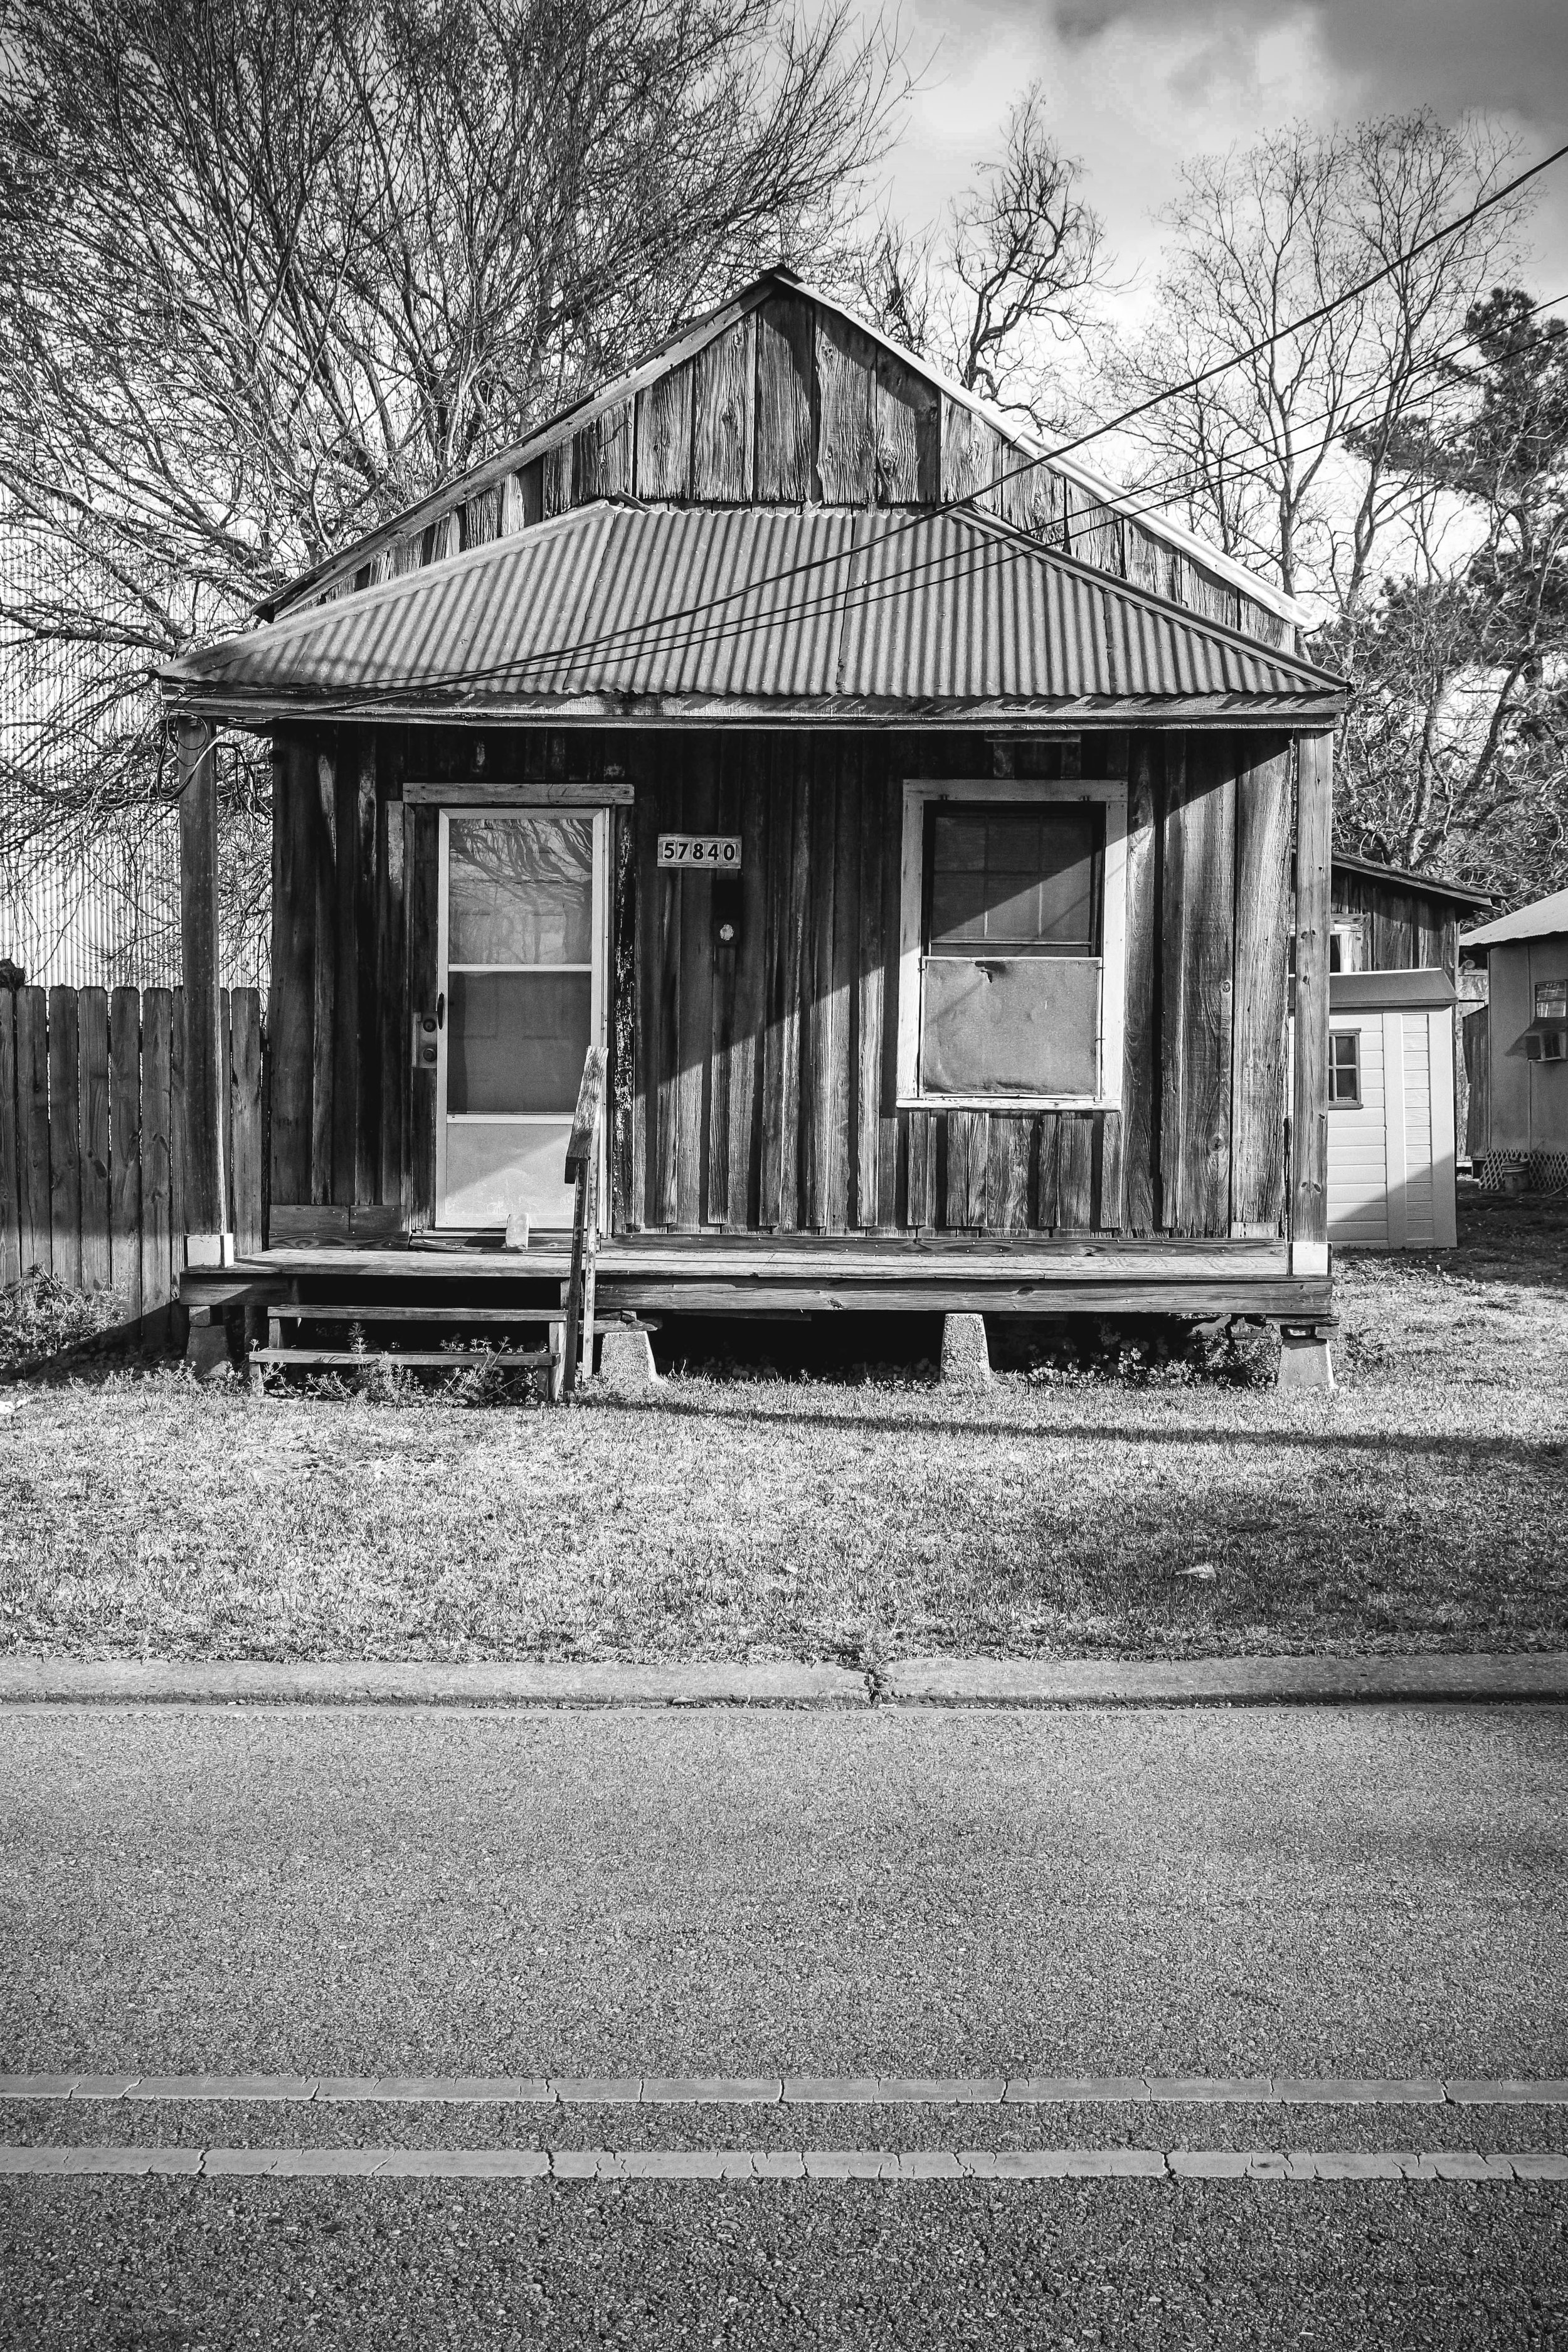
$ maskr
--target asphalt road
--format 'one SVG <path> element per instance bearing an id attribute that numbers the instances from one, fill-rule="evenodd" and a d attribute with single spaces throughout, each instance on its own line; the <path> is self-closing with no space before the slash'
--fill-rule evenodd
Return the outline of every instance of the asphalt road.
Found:
<path id="1" fill-rule="evenodd" d="M 1098 1713 L 479 1714 L 458 1710 L 16 1709 L 0 1716 L 0 2070 L 489 2074 L 999 2073 L 1537 2076 L 1567 2074 L 1568 1713 L 1501 1707 Z M 887 2345 L 1568 2343 L 1568 2193 L 1555 2188 L 1232 2183 L 586 2185 L 100 2180 L 0 2182 L 0 2344 L 132 2347 L 318 2343 Z M 487 2144 L 541 2137 L 539 2116 L 493 2110 L 208 2111 L 123 2113 L 22 2107 L 0 2116 L 0 2137 Z M 1562 2146 L 1568 2112 L 1362 2111 L 1298 2120 L 1287 2146 Z M 1279 2145 L 1277 2116 L 1101 2109 L 1032 2116 L 1032 2144 Z M 881 2110 L 791 2124 L 806 2145 L 999 2145 L 1020 2126 Z M 764 2146 L 776 2125 L 744 2109 L 572 2121 L 579 2142 Z"/>

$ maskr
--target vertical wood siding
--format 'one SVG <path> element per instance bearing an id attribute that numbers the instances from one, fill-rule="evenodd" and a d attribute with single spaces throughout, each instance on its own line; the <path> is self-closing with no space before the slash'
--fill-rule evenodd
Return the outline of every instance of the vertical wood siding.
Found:
<path id="1" fill-rule="evenodd" d="M 513 777 L 594 783 L 612 761 L 635 793 L 611 822 L 610 1201 L 616 1231 L 1260 1235 L 1280 1232 L 1285 1213 L 1284 1029 L 1293 749 L 1284 738 L 1228 733 L 1025 740 L 997 750 L 978 736 L 745 730 L 510 730 L 486 734 L 486 793 Z M 902 781 L 922 774 L 989 779 L 1002 767 L 1022 778 L 1124 772 L 1128 781 L 1126 1032 L 1121 1108 L 1090 1113 L 899 1111 L 895 1097 Z M 397 800 L 405 773 L 453 782 L 474 772 L 471 732 L 391 730 L 280 740 L 276 767 L 279 898 L 273 962 L 270 1185 L 276 1202 L 381 1206 L 417 1227 L 434 1216 L 435 1082 L 410 1068 L 410 1014 L 435 999 L 437 812 Z M 660 831 L 739 833 L 744 847 L 740 882 L 657 869 Z M 717 940 L 715 890 L 739 936 Z M 317 949 L 321 908 L 332 910 L 328 954 Z"/>

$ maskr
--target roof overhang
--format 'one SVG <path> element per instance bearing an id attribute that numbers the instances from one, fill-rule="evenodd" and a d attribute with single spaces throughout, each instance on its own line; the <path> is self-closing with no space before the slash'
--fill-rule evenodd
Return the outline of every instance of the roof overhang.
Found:
<path id="1" fill-rule="evenodd" d="M 295 718 L 614 724 L 1042 727 L 1213 724 L 1293 729 L 1331 725 L 1343 708 L 1344 682 L 1312 665 L 1088 565 L 987 516 L 891 510 L 651 508 L 601 502 L 279 620 L 170 665 L 160 676 L 173 708 L 258 726 Z"/>

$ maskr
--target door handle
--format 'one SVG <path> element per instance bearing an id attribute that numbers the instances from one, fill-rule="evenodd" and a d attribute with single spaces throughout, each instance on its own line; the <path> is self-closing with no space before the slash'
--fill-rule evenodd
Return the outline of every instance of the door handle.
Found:
<path id="1" fill-rule="evenodd" d="M 437 1029 L 444 1028 L 446 1003 L 445 992 L 441 992 L 437 995 L 436 1006 L 436 1015 Z"/>

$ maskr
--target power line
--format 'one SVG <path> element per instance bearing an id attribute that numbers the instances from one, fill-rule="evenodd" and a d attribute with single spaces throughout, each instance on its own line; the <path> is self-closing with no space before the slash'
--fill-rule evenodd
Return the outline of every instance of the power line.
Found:
<path id="1" fill-rule="evenodd" d="M 1165 387 L 1074 438 L 1032 457 L 966 492 L 942 499 L 907 518 L 883 538 L 883 546 L 945 513 L 959 513 L 1028 475 L 1121 428 L 1171 399 L 1181 397 L 1330 316 L 1386 279 L 1403 267 L 1458 232 L 1568 155 L 1568 142 L 1477 202 L 1467 212 L 1391 258 L 1382 268 L 1303 315 L 1175 384 Z M 679 622 L 689 621 L 843 561 L 842 550 L 826 556 L 810 557 L 748 581 L 742 587 L 598 635 L 451 674 L 449 679 L 414 681 L 415 685 L 468 684 L 555 662 L 573 661 L 627 640 L 635 645 Z M 409 690 L 406 682 L 364 690 L 335 705 L 327 699 L 311 706 L 318 716 L 356 717 Z M 1089 509 L 1128 515 L 1122 503 L 1100 499 Z M 763 625 L 742 614 L 736 616 L 732 630 Z M 783 616 L 799 620 L 815 608 L 807 606 Z M 927 559 L 909 575 L 931 568 Z"/>

